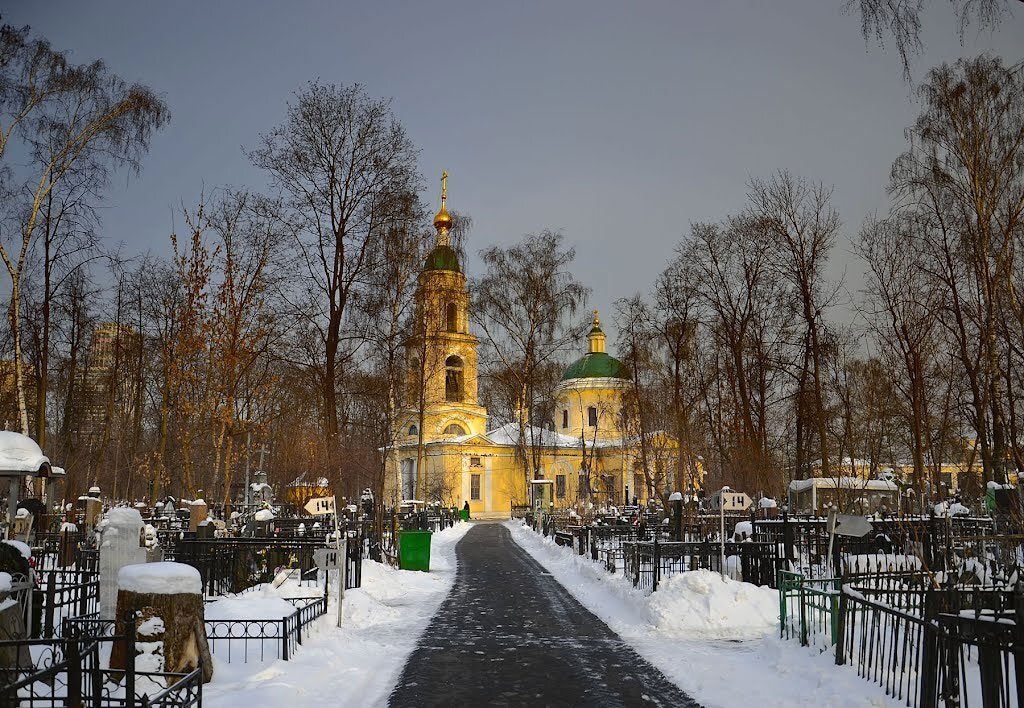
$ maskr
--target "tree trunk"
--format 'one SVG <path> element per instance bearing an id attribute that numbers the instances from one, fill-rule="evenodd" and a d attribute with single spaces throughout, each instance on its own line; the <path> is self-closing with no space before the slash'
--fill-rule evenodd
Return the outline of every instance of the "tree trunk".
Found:
<path id="1" fill-rule="evenodd" d="M 164 630 L 162 634 L 145 637 L 149 641 L 163 640 L 164 671 L 175 673 L 189 673 L 198 667 L 201 660 L 203 667 L 203 683 L 211 682 L 213 675 L 213 665 L 205 630 L 203 595 L 190 593 L 168 594 L 138 593 L 118 589 L 116 629 L 117 635 L 124 635 L 126 631 L 125 617 L 129 614 L 136 617 L 136 630 L 147 618 L 158 617 L 163 621 Z M 112 669 L 126 669 L 128 660 L 124 643 L 116 642 L 111 652 L 110 665 Z"/>

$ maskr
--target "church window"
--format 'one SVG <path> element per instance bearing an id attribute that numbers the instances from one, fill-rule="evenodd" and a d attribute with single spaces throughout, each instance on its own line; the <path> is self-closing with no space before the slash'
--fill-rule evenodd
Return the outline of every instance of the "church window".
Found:
<path id="1" fill-rule="evenodd" d="M 481 499 L 481 474 L 471 474 L 471 481 L 470 500 L 477 501 Z"/>
<path id="2" fill-rule="evenodd" d="M 466 433 L 462 426 L 456 423 L 452 423 L 445 427 L 443 432 L 447 435 L 465 435 Z"/>
<path id="3" fill-rule="evenodd" d="M 588 414 L 588 426 L 597 428 L 598 423 L 598 415 L 597 408 L 593 406 L 589 406 L 587 410 Z"/>
<path id="4" fill-rule="evenodd" d="M 462 402 L 464 395 L 464 386 L 463 363 L 462 359 L 457 356 L 453 355 L 447 358 L 445 364 L 445 389 L 446 401 L 453 402 Z"/>
<path id="5" fill-rule="evenodd" d="M 565 499 L 566 495 L 566 475 L 562 474 L 558 474 L 555 478 L 555 491 L 557 499 Z"/>
<path id="6" fill-rule="evenodd" d="M 446 330 L 449 332 L 459 332 L 458 321 L 458 307 L 456 303 L 448 303 L 446 309 Z"/>
<path id="7" fill-rule="evenodd" d="M 408 430 L 408 435 L 411 436 L 416 436 L 418 433 L 418 429 L 416 425 L 411 425 Z"/>
<path id="8" fill-rule="evenodd" d="M 564 429 L 568 428 L 568 410 L 564 409 L 562 411 L 562 428 Z"/>
<path id="9" fill-rule="evenodd" d="M 475 467 L 481 467 L 481 458 L 475 456 L 470 458 L 470 466 Z"/>
<path id="10" fill-rule="evenodd" d="M 416 459 L 403 459 L 401 463 L 402 489 L 403 499 L 411 500 L 415 499 L 416 489 Z"/>

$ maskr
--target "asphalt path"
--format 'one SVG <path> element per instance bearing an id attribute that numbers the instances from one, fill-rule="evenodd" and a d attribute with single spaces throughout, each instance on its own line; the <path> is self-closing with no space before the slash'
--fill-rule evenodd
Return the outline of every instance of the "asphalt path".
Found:
<path id="1" fill-rule="evenodd" d="M 426 629 L 390 697 L 389 705 L 397 708 L 439 706 L 667 706 L 694 707 L 698 705 L 583 606 L 512 539 L 508 530 L 499 523 L 478 523 L 457 544 L 458 567 L 454 586 Z"/>

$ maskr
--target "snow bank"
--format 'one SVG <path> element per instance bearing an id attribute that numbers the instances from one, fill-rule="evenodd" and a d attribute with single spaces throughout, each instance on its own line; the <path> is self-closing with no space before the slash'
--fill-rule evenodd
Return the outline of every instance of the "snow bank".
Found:
<path id="1" fill-rule="evenodd" d="M 700 570 L 676 575 L 660 584 L 657 592 L 651 594 L 647 600 L 654 628 L 663 634 L 684 638 L 738 639 L 764 636 L 778 630 L 779 595 L 775 590 L 729 579 L 707 570 Z"/>
<path id="2" fill-rule="evenodd" d="M 204 702 L 225 708 L 245 708 L 256 705 L 302 705 L 369 706 L 385 705 L 406 661 L 422 633 L 453 584 L 456 570 L 455 546 L 471 525 L 463 523 L 432 536 L 431 572 L 402 571 L 366 559 L 362 564 L 362 588 L 345 591 L 343 627 L 336 628 L 336 580 L 331 581 L 328 614 L 304 631 L 303 644 L 288 662 L 224 664 L 214 655 L 215 666 L 213 682 L 203 687 Z M 298 587 L 288 580 L 281 588 L 264 587 L 259 591 L 244 594 L 232 599 L 252 603 L 251 608 L 266 607 L 276 593 L 295 598 Z M 243 606 L 227 607 L 241 612 Z"/>
<path id="3" fill-rule="evenodd" d="M 719 576 L 698 571 L 664 581 L 657 592 L 649 595 L 635 589 L 623 574 L 610 574 L 599 564 L 539 536 L 517 521 L 505 522 L 516 541 L 581 602 L 658 669 L 706 708 L 746 708 L 759 700 L 781 708 L 802 708 L 811 705 L 833 708 L 898 707 L 876 684 L 861 679 L 850 666 L 835 667 L 834 657 L 779 638 L 777 619 L 778 600 L 775 591 L 733 581 L 723 582 Z M 722 610 L 732 610 L 737 617 L 722 617 Z"/>
<path id="4" fill-rule="evenodd" d="M 285 600 L 279 597 L 267 597 L 252 593 L 238 596 L 225 598 L 205 604 L 204 615 L 206 620 L 270 619 L 277 620 L 293 614 L 297 608 Z"/>
<path id="5" fill-rule="evenodd" d="M 201 576 L 197 569 L 188 565 L 172 562 L 155 562 L 123 566 L 118 573 L 118 589 L 138 593 L 167 594 L 201 594 L 202 590 Z"/>

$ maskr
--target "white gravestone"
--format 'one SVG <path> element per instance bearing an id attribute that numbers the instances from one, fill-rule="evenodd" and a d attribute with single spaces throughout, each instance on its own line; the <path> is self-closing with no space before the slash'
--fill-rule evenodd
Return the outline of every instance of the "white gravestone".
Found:
<path id="1" fill-rule="evenodd" d="M 143 520 L 137 509 L 115 508 L 108 512 L 103 523 L 99 549 L 100 589 L 100 618 L 106 620 L 115 619 L 119 571 L 123 566 L 146 563 L 147 559 L 147 550 L 142 541 Z"/>

